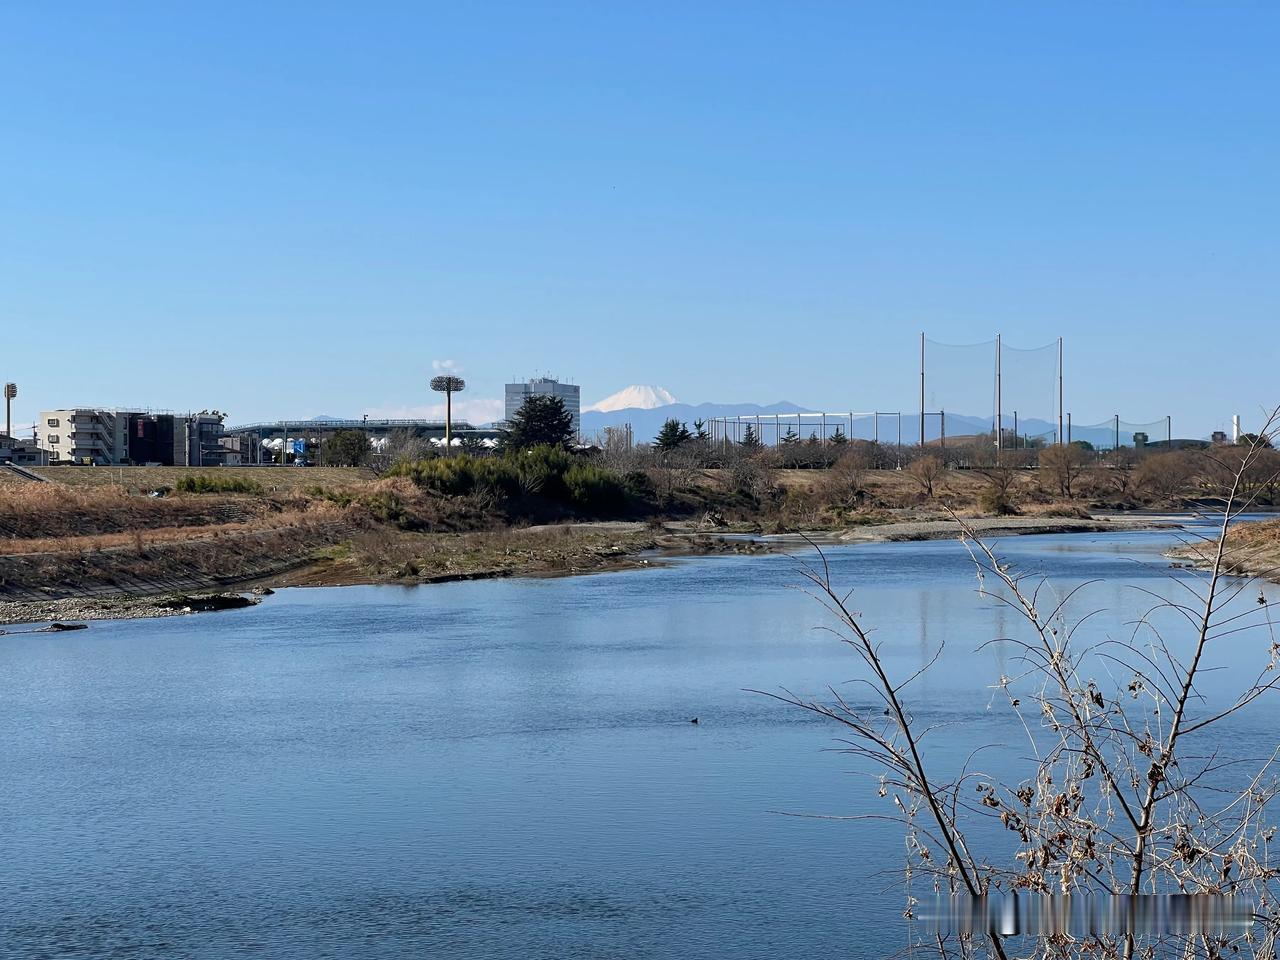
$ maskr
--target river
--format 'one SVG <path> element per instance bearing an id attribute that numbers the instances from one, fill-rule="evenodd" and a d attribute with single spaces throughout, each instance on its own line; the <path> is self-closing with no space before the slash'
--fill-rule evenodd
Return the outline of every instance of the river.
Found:
<path id="1" fill-rule="evenodd" d="M 95 623 L 86 632 L 0 636 L 0 957 L 382 958 L 880 956 L 902 947 L 901 835 L 884 824 L 783 816 L 786 812 L 848 815 L 881 809 L 873 788 L 834 747 L 835 729 L 743 688 L 781 688 L 814 695 L 857 674 L 854 658 L 818 626 L 830 621 L 800 590 L 797 559 L 774 555 L 698 557 L 643 571 L 558 579 L 511 579 L 414 588 L 366 587 L 284 590 L 254 609 L 181 618 Z M 1000 606 L 978 596 L 971 561 L 955 541 L 843 546 L 828 551 L 835 582 L 856 589 L 851 604 L 876 630 L 893 669 L 905 676 L 947 644 L 939 664 L 912 687 L 913 708 L 932 719 L 959 720 L 931 748 L 943 752 L 991 744 L 991 766 L 1015 763 L 1010 714 L 988 707 L 1008 650 L 979 644 L 1017 628 Z M 1061 588 L 1097 577 L 1081 603 L 1103 609 L 1088 629 L 1120 637 L 1149 601 L 1140 590 L 1178 590 L 1162 554 L 1170 532 L 1006 538 L 1000 550 L 1021 568 L 1042 571 Z M 1266 705 L 1255 733 L 1265 741 L 1276 712 Z"/>

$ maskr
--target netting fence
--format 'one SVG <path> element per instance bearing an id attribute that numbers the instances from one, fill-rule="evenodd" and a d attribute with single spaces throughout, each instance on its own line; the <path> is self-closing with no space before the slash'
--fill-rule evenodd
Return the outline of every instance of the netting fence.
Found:
<path id="1" fill-rule="evenodd" d="M 950 344 L 921 337 L 922 424 L 925 442 L 989 435 L 1003 447 L 1058 441 L 1063 415 L 1061 404 L 1062 376 L 1062 340 L 1031 348 L 1013 347 L 1000 336 L 974 344 Z M 918 439 L 922 431 L 917 424 L 913 439 Z"/>
<path id="2" fill-rule="evenodd" d="M 1001 334 L 979 343 L 949 344 L 920 335 L 919 412 L 860 412 L 767 414 L 717 418 L 710 423 L 713 442 L 740 443 L 747 436 L 760 445 L 777 446 L 799 441 L 867 440 L 885 444 L 972 447 L 989 443 L 998 450 L 1034 449 L 1065 442 L 1081 442 L 1097 450 L 1174 445 L 1171 418 L 1130 422 L 1117 415 L 1098 423 L 1074 424 L 1064 402 L 1063 339 L 1027 349 L 1009 344 Z"/>
<path id="3" fill-rule="evenodd" d="M 782 414 L 752 414 L 713 418 L 707 423 L 712 444 L 741 443 L 747 436 L 747 426 L 757 442 L 765 446 L 781 446 L 791 442 L 812 441 L 824 444 L 846 440 L 862 440 L 899 446 L 904 442 L 902 432 L 907 419 L 899 412 L 809 412 Z"/>
<path id="4" fill-rule="evenodd" d="M 1146 447 L 1172 445 L 1172 422 L 1170 416 L 1147 422 L 1125 421 L 1117 415 L 1098 423 L 1084 424 L 1069 424 L 1067 430 L 1067 442 L 1083 442 L 1097 450 L 1111 450 L 1121 448 L 1142 449 Z"/>

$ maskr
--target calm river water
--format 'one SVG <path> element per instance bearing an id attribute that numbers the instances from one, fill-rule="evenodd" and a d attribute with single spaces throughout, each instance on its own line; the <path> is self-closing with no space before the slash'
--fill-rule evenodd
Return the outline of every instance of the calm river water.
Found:
<path id="1" fill-rule="evenodd" d="M 902 855 L 901 836 L 885 825 L 781 816 L 779 812 L 850 815 L 883 805 L 846 756 L 830 751 L 836 731 L 743 688 L 789 688 L 814 695 L 857 674 L 851 655 L 815 626 L 827 622 L 818 604 L 799 593 L 796 559 L 734 556 L 693 559 L 650 570 L 564 579 L 470 582 L 421 588 L 369 587 L 283 591 L 255 609 L 166 620 L 95 624 L 81 634 L 0 636 L 0 957 L 430 957 L 435 958 L 880 956 L 903 945 L 902 894 L 892 886 Z M 977 646 L 1016 628 L 992 601 L 977 597 L 971 563 L 960 544 L 932 542 L 842 547 L 831 551 L 832 568 L 904 677 L 946 643 L 943 659 L 912 691 L 920 716 L 965 721 L 938 735 L 935 752 L 1019 742 L 1006 710 L 987 710 L 1007 650 Z M 1022 567 L 1045 571 L 1062 587 L 1099 577 L 1084 603 L 1107 609 L 1089 627 L 1096 634 L 1128 635 L 1126 623 L 1149 604 L 1135 588 L 1174 591 L 1161 553 L 1173 536 L 1154 533 L 1009 538 L 1000 549 Z M 995 746 L 989 765 L 1014 764 L 1015 748 Z M 1276 739 L 1260 719 L 1257 737 Z"/>

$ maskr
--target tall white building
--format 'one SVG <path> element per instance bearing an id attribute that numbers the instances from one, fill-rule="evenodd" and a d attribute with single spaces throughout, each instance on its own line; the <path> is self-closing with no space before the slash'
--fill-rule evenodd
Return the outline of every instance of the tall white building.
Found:
<path id="1" fill-rule="evenodd" d="M 567 411 L 571 414 L 573 435 L 577 439 L 580 435 L 580 389 L 578 385 L 563 383 L 550 378 L 538 377 L 519 383 L 509 383 L 505 385 L 505 419 L 510 421 L 529 396 L 553 396 L 561 399 Z"/>

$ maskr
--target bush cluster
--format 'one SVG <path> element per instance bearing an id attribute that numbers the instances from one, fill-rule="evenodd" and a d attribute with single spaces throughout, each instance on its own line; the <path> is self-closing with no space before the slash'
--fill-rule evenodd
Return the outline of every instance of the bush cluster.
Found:
<path id="1" fill-rule="evenodd" d="M 499 501 L 520 498 L 536 498 L 587 514 L 610 515 L 625 512 L 629 504 L 628 485 L 616 473 L 557 447 L 546 445 L 510 452 L 501 457 L 474 457 L 465 453 L 456 456 L 401 462 L 390 469 L 389 475 L 407 477 L 422 489 L 449 496 L 484 495 Z"/>
<path id="2" fill-rule="evenodd" d="M 248 479 L 232 476 L 220 476 L 209 474 L 184 475 L 176 482 L 175 487 L 178 492 L 199 494 L 212 493 L 228 493 L 263 494 L 263 489 L 260 484 Z"/>

